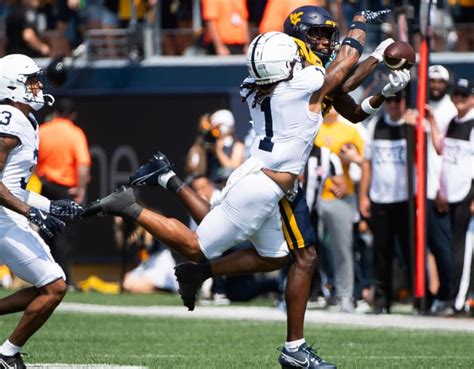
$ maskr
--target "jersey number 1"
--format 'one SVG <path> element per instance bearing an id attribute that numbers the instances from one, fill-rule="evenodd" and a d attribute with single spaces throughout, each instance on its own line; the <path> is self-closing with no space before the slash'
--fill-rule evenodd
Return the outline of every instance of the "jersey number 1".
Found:
<path id="1" fill-rule="evenodd" d="M 270 97 L 266 97 L 260 105 L 262 112 L 263 110 L 265 121 L 265 133 L 266 137 L 261 140 L 259 145 L 259 149 L 264 151 L 271 152 L 274 144 L 271 140 L 273 136 L 273 121 L 271 111 Z"/>

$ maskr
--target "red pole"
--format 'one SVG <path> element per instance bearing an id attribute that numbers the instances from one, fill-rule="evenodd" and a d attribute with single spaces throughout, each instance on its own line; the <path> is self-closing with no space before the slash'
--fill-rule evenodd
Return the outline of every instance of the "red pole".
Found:
<path id="1" fill-rule="evenodd" d="M 417 176 L 416 213 L 416 232 L 415 287 L 415 298 L 423 298 L 425 295 L 425 215 L 426 181 L 425 142 L 425 110 L 427 91 L 427 83 L 428 51 L 428 43 L 426 37 L 424 37 L 420 46 L 419 53 L 418 80 L 417 102 L 418 116 L 416 131 L 416 172 Z"/>

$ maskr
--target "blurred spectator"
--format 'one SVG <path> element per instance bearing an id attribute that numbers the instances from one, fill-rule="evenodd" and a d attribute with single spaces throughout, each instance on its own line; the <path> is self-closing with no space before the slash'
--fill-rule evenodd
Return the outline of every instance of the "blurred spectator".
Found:
<path id="1" fill-rule="evenodd" d="M 452 230 L 452 247 L 454 254 L 454 273 L 452 289 L 453 308 L 460 313 L 464 310 L 469 288 L 472 253 L 472 241 L 466 236 L 471 218 L 474 211 L 474 90 L 474 84 L 466 79 L 459 79 L 453 84 L 452 99 L 457 111 L 457 116 L 450 121 L 447 131 L 444 137 L 440 134 L 436 124 L 436 117 L 431 108 L 427 107 L 427 117 L 430 123 L 433 144 L 438 154 L 442 154 L 442 166 L 440 190 L 438 206 L 449 206 L 449 213 Z"/>
<path id="2" fill-rule="evenodd" d="M 190 0 L 185 1 L 181 0 L 165 0 L 160 2 L 160 9 L 158 10 L 161 17 L 160 21 L 162 36 L 162 55 L 181 55 L 185 49 L 193 43 L 194 36 L 192 32 L 192 1 Z M 151 24 L 151 11 L 149 16 L 146 16 Z M 150 6 L 152 2 L 156 2 L 156 0 L 150 0 Z M 149 10 L 155 9 L 156 12 L 156 5 Z M 185 28 L 188 32 L 182 32 Z"/>
<path id="3" fill-rule="evenodd" d="M 458 38 L 456 48 L 457 51 L 461 51 L 468 52 L 474 50 L 474 0 L 449 0 L 450 5 L 452 6 L 455 25 Z"/>
<path id="4" fill-rule="evenodd" d="M 453 50 L 458 40 L 458 36 L 456 32 L 451 10 L 446 1 L 437 1 L 432 3 L 431 10 L 430 19 L 433 32 L 430 45 L 434 51 L 438 51 Z M 420 11 L 424 11 L 423 7 Z"/>
<path id="5" fill-rule="evenodd" d="M 202 116 L 200 124 L 202 133 L 188 152 L 187 169 L 188 174 L 195 175 L 205 175 L 212 181 L 216 183 L 223 183 L 234 169 L 241 165 L 244 159 L 244 144 L 236 139 L 234 135 L 235 132 L 234 127 L 235 123 L 233 115 L 229 110 L 224 109 L 217 111 L 210 116 Z"/>
<path id="6" fill-rule="evenodd" d="M 343 164 L 343 171 L 347 190 L 343 192 L 337 183 L 333 183 L 331 179 L 326 180 L 321 197 L 320 212 L 322 222 L 330 240 L 330 250 L 334 264 L 334 278 L 335 296 L 339 309 L 344 312 L 351 312 L 355 309 L 352 301 L 354 285 L 353 244 L 352 232 L 353 228 L 353 220 L 356 209 L 354 190 L 354 185 L 349 175 L 349 166 L 351 162 L 362 163 L 363 142 L 359 133 L 355 127 L 341 121 L 336 111 L 333 107 L 330 112 L 326 115 L 320 130 L 315 140 L 315 144 L 322 147 L 327 147 L 333 152 L 339 155 Z"/>
<path id="7" fill-rule="evenodd" d="M 46 26 L 46 22 L 40 22 L 40 18 L 38 12 L 40 5 L 40 0 L 20 0 L 10 10 L 6 19 L 6 29 L 7 45 L 6 50 L 7 54 L 24 54 L 31 57 L 45 57 L 50 56 L 50 47 L 42 38 L 42 34 L 45 30 Z"/>
<path id="8" fill-rule="evenodd" d="M 86 0 L 85 7 L 83 11 L 83 15 L 86 29 L 111 29 L 119 27 L 118 12 L 118 1 L 110 0 Z"/>
<path id="9" fill-rule="evenodd" d="M 56 26 L 58 31 L 65 36 L 68 42 L 70 50 L 76 48 L 82 41 L 82 37 L 80 31 L 80 22 L 81 0 L 56 0 L 55 3 L 56 10 L 57 22 Z"/>
<path id="10" fill-rule="evenodd" d="M 384 105 L 385 113 L 382 117 L 374 119 L 369 141 L 366 143 L 359 194 L 359 202 L 360 212 L 363 217 L 370 220 L 371 227 L 373 234 L 374 260 L 374 313 L 389 313 L 392 304 L 393 264 L 395 258 L 396 240 L 400 248 L 403 260 L 402 265 L 407 271 L 405 280 L 411 285 L 411 261 L 408 227 L 408 214 L 407 153 L 407 143 L 408 135 L 414 135 L 414 128 L 404 122 L 405 99 L 400 92 L 395 96 L 386 98 Z"/>
<path id="11" fill-rule="evenodd" d="M 334 189 L 339 191 L 339 196 L 346 192 L 347 188 L 343 174 L 342 164 L 338 156 L 330 151 L 328 147 L 320 147 L 314 144 L 304 173 L 304 188 L 307 202 L 311 217 L 311 221 L 318 240 L 319 216 L 319 206 L 322 189 L 327 178 L 330 178 L 335 185 Z M 308 307 L 315 305 L 320 299 L 324 295 L 322 283 L 324 273 L 328 274 L 328 270 L 333 270 L 329 263 L 327 250 L 321 242 L 317 240 L 316 247 L 318 257 L 311 285 L 311 291 L 308 303 Z"/>
<path id="12" fill-rule="evenodd" d="M 42 183 L 42 194 L 52 200 L 70 198 L 80 204 L 85 202 L 86 187 L 90 179 L 90 170 L 91 160 L 87 140 L 83 130 L 74 123 L 77 116 L 73 101 L 66 99 L 62 99 L 55 103 L 54 115 L 52 120 L 41 125 L 39 129 L 40 142 L 37 173 Z M 69 226 L 55 237 L 45 239 L 51 249 L 52 254 L 64 271 L 69 285 L 74 285 L 70 271 L 70 259 L 76 232 L 74 225 L 71 220 L 65 219 Z"/>
<path id="13" fill-rule="evenodd" d="M 120 28 L 128 28 L 131 22 L 139 23 L 143 22 L 148 12 L 156 6 L 158 0 L 119 0 L 118 5 L 117 14 Z M 171 18 L 171 14 L 167 15 Z"/>
<path id="14" fill-rule="evenodd" d="M 249 14 L 249 26 L 252 28 L 257 28 L 258 30 L 258 27 L 262 19 L 265 8 L 268 0 L 247 0 L 247 6 Z"/>
<path id="15" fill-rule="evenodd" d="M 202 14 L 205 25 L 205 30 L 204 43 L 207 45 L 208 53 L 223 56 L 234 54 L 246 54 L 249 43 L 248 14 L 246 0 L 202 0 Z"/>
<path id="16" fill-rule="evenodd" d="M 267 32 L 272 31 L 277 31 L 282 32 L 285 20 L 288 16 L 293 10 L 302 6 L 309 5 L 320 6 L 324 5 L 324 1 L 318 0 L 268 0 L 263 15 L 261 22 L 259 26 L 259 33 Z"/>
<path id="17" fill-rule="evenodd" d="M 431 312 L 436 313 L 440 310 L 444 310 L 447 305 L 447 301 L 450 297 L 450 290 L 453 273 L 451 241 L 451 227 L 447 210 L 442 207 L 437 207 L 435 202 L 439 189 L 442 161 L 442 157 L 437 154 L 431 139 L 431 132 L 428 126 L 427 153 L 427 245 L 434 257 L 439 278 L 439 288 L 432 305 Z M 429 102 L 436 120 L 437 129 L 443 136 L 446 134 L 449 123 L 457 114 L 456 108 L 453 103 L 448 93 L 450 82 L 450 76 L 448 70 L 441 65 L 431 65 L 428 70 Z"/>
<path id="18" fill-rule="evenodd" d="M 153 236 L 141 227 L 137 227 L 128 238 L 127 243 L 130 247 L 139 247 L 140 264 L 124 275 L 123 291 L 131 293 L 152 293 L 158 291 L 162 291 L 177 292 L 178 285 L 174 273 L 175 261 L 170 250 L 153 238 Z"/>

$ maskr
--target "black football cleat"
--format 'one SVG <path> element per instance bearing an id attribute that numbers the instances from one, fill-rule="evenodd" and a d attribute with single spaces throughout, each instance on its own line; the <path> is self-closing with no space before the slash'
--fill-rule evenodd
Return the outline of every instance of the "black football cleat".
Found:
<path id="1" fill-rule="evenodd" d="M 281 353 L 278 359 L 282 369 L 306 368 L 309 369 L 337 369 L 336 365 L 327 362 L 317 355 L 316 351 L 311 347 L 307 346 L 307 344 L 303 343 L 296 352 L 291 352 L 287 351 L 285 347 L 280 349 Z"/>
<path id="2" fill-rule="evenodd" d="M 200 289 L 203 282 L 202 277 L 200 279 L 199 264 L 191 263 L 184 263 L 178 264 L 175 268 L 175 275 L 177 279 L 179 286 L 178 291 L 180 295 L 183 302 L 183 305 L 187 307 L 189 311 L 193 311 L 195 307 L 195 303 L 197 296 L 197 294 Z"/>
<path id="3" fill-rule="evenodd" d="M 85 210 L 81 217 L 84 219 L 96 215 L 102 216 L 109 215 L 114 215 L 132 218 L 132 219 L 136 219 L 141 211 L 141 207 L 136 204 L 136 200 L 133 189 L 129 187 L 121 186 L 112 193 L 105 197 L 92 202 Z"/>
<path id="4" fill-rule="evenodd" d="M 158 179 L 160 175 L 167 173 L 171 170 L 171 164 L 167 157 L 161 151 L 157 151 L 149 161 L 145 164 L 140 167 L 130 178 L 129 182 L 130 186 L 158 186 L 159 184 Z"/>
<path id="5" fill-rule="evenodd" d="M 23 361 L 20 353 L 18 353 L 12 356 L 8 356 L 0 354 L 0 369 L 26 369 L 26 367 Z"/>

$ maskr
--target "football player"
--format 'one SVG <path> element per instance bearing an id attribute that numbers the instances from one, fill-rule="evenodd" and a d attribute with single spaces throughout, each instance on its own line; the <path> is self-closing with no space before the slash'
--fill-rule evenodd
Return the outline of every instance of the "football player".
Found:
<path id="1" fill-rule="evenodd" d="M 0 347 L 0 366 L 8 368 L 25 368 L 20 352 L 21 348 L 32 335 L 44 324 L 65 295 L 66 287 L 64 272 L 52 257 L 49 248 L 38 234 L 30 227 L 29 222 L 35 225 L 50 238 L 64 226 L 64 222 L 54 216 L 76 217 L 83 210 L 79 205 L 70 200 L 51 201 L 42 196 L 25 190 L 38 156 L 38 124 L 32 112 L 42 108 L 46 104 L 50 105 L 55 101 L 52 96 L 43 93 L 43 86 L 40 80 L 42 71 L 31 58 L 20 54 L 11 54 L 0 59 L 0 262 L 7 265 L 14 274 L 32 285 L 0 300 L 0 315 L 24 311 L 19 323 L 6 341 Z"/>
<path id="2" fill-rule="evenodd" d="M 285 350 L 291 352 L 298 352 L 300 347 L 305 347 L 304 333 L 304 316 L 309 292 L 309 288 L 316 258 L 314 245 L 315 239 L 303 191 L 298 187 L 282 200 L 279 205 L 286 242 L 290 248 L 293 259 L 288 276 L 285 296 L 288 319 L 288 329 Z M 323 8 L 311 6 L 304 6 L 293 11 L 286 20 L 284 29 L 286 33 L 295 38 L 298 45 L 301 58 L 307 64 L 321 66 L 326 65 L 334 57 L 338 43 L 339 34 L 337 26 L 328 12 Z M 357 66 L 356 72 L 349 76 L 345 81 L 323 100 L 323 115 L 330 110 L 333 102 L 340 113 L 353 122 L 358 122 L 377 112 L 386 97 L 404 88 L 411 77 L 407 71 L 395 74 L 392 79 L 378 95 L 367 97 L 361 105 L 356 104 L 348 92 L 356 88 L 383 59 L 383 50 L 394 41 L 390 39 L 380 44 L 370 56 Z M 242 250 L 212 261 L 208 264 L 183 264 L 177 267 L 177 274 L 181 284 L 191 294 L 199 289 L 201 282 L 212 275 L 243 272 L 259 272 L 277 269 L 281 267 L 277 262 L 270 263 L 259 255 L 255 250 Z M 132 177 L 131 185 L 155 185 L 160 184 L 178 196 L 198 224 L 209 211 L 209 204 L 204 202 L 171 171 L 171 167 L 166 157 L 159 152 Z M 284 361 L 288 352 L 283 352 L 279 361 Z M 191 305 L 188 295 L 188 307 L 194 309 L 194 300 Z M 156 178 L 157 171 L 163 175 Z"/>
<path id="3" fill-rule="evenodd" d="M 200 262 L 216 258 L 235 244 L 250 238 L 259 256 L 259 266 L 271 270 L 287 262 L 289 250 L 283 234 L 279 208 L 279 202 L 293 185 L 298 174 L 302 172 L 312 148 L 314 139 L 321 123 L 324 97 L 338 85 L 358 61 L 365 41 L 365 22 L 373 15 L 371 11 L 354 17 L 357 26 L 352 28 L 344 41 L 336 58 L 327 71 L 321 66 L 304 67 L 296 44 L 290 36 L 277 32 L 263 34 L 254 39 L 249 49 L 247 63 L 250 77 L 245 80 L 241 92 L 248 102 L 257 135 L 253 145 L 251 157 L 231 175 L 223 192 L 223 201 L 203 218 L 197 230 L 193 232 L 177 220 L 164 217 L 141 207 L 136 203 L 132 189 L 123 189 L 95 202 L 86 211 L 85 216 L 101 213 L 119 215 L 133 219 L 164 243 L 191 261 Z M 279 361 L 284 368 L 299 363 L 312 368 L 333 368 L 337 366 L 325 362 L 305 343 L 298 346 L 297 352 L 284 351 L 285 361 Z M 190 309 L 194 308 L 196 286 L 180 280 L 180 288 L 183 301 Z M 242 257 L 240 272 L 246 272 L 247 267 L 255 267 L 255 262 L 248 263 Z M 157 182 L 158 172 L 145 174 L 150 182 Z M 174 178 L 174 186 L 180 186 Z M 214 264 L 211 272 L 216 272 Z M 230 271 L 224 270 L 223 275 Z"/>

